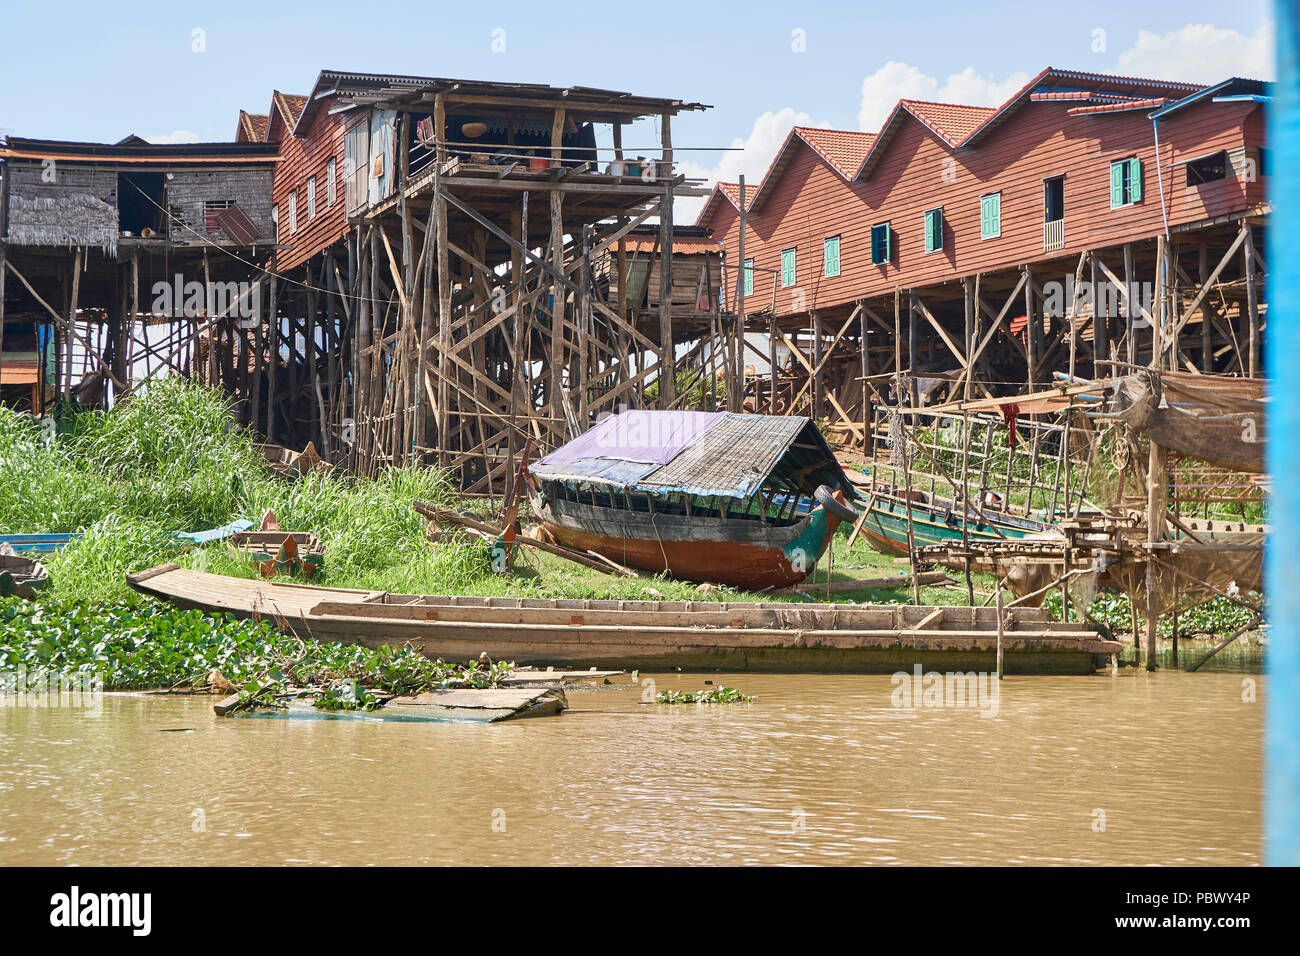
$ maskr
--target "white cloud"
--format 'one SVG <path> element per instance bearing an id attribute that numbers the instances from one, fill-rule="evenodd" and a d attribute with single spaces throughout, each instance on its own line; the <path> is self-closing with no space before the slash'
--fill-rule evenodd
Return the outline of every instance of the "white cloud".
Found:
<path id="1" fill-rule="evenodd" d="M 1274 24 L 1270 21 L 1262 24 L 1252 36 L 1230 29 L 1223 29 L 1207 24 L 1191 24 L 1162 35 L 1140 30 L 1136 45 L 1118 55 L 1116 73 L 1141 77 L 1191 82 L 1214 83 L 1235 75 L 1271 81 L 1276 75 L 1274 52 Z"/>
<path id="2" fill-rule="evenodd" d="M 863 80 L 858 118 L 859 130 L 878 132 L 900 99 L 912 99 L 980 106 L 999 106 L 1028 82 L 1030 75 L 1024 72 L 1013 73 L 1000 80 L 988 75 L 979 74 L 972 66 L 949 76 L 942 82 L 911 65 L 898 61 L 891 61 Z"/>
<path id="3" fill-rule="evenodd" d="M 144 138 L 151 144 L 166 144 L 195 143 L 200 141 L 198 135 L 192 131 L 182 129 L 163 134 L 150 135 Z"/>
<path id="4" fill-rule="evenodd" d="M 732 150 L 723 153 L 717 165 L 710 168 L 688 160 L 677 163 L 678 170 L 693 178 L 705 178 L 708 188 L 718 182 L 736 182 L 741 174 L 745 175 L 747 194 L 752 196 L 793 126 L 814 126 L 827 127 L 826 123 L 814 122 L 809 114 L 788 107 L 775 111 L 768 111 L 758 116 L 747 136 L 735 138 L 731 143 Z M 706 202 L 706 198 L 680 198 L 674 201 L 674 220 L 680 223 L 692 223 Z"/>

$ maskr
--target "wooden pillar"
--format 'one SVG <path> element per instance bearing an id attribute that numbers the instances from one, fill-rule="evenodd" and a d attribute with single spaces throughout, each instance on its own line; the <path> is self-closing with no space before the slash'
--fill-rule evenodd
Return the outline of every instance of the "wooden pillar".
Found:
<path id="1" fill-rule="evenodd" d="M 1089 255 L 1090 278 L 1093 307 L 1093 368 L 1091 373 L 1094 378 L 1101 374 L 1101 368 L 1112 374 L 1115 368 L 1108 366 L 1098 366 L 1098 363 L 1110 360 L 1109 343 L 1109 309 L 1103 305 L 1109 302 L 1109 295 L 1103 296 L 1100 291 L 1097 262 L 1095 254 Z"/>
<path id="2" fill-rule="evenodd" d="M 447 357 L 451 346 L 451 287 L 448 239 L 448 220 L 447 203 L 443 193 L 441 147 L 435 166 L 435 193 L 434 206 L 438 296 L 439 300 L 438 357 L 435 366 L 437 377 L 437 429 L 436 442 L 439 463 L 445 466 L 449 459 L 448 435 L 450 418 L 448 409 L 449 393 L 448 376 L 451 364 Z M 435 99 L 435 127 L 440 141 L 445 127 L 445 95 L 440 93 Z"/>
<path id="3" fill-rule="evenodd" d="M 1200 309 L 1201 317 L 1201 371 L 1207 374 L 1213 372 L 1213 324 L 1210 318 L 1208 304 L 1203 303 Z M 1202 287 L 1209 281 L 1208 242 L 1200 241 L 1198 249 L 1198 280 Z"/>
<path id="4" fill-rule="evenodd" d="M 969 277 L 962 277 L 962 282 L 964 305 L 964 327 L 965 331 L 964 354 L 968 364 L 967 373 L 965 377 L 963 398 L 970 399 L 972 395 L 973 379 L 975 375 L 975 369 L 973 365 L 973 358 L 976 346 L 976 335 L 975 326 L 976 304 L 974 292 L 971 281 Z"/>
<path id="5" fill-rule="evenodd" d="M 1252 227 L 1249 222 L 1243 222 L 1245 237 L 1243 252 L 1247 299 L 1246 307 L 1247 328 L 1245 337 L 1247 344 L 1246 374 L 1250 377 L 1258 377 L 1260 356 L 1258 298 L 1256 283 L 1255 252 Z"/>
<path id="6" fill-rule="evenodd" d="M 863 415 L 863 453 L 869 452 L 871 445 L 871 433 L 873 421 L 873 412 L 870 385 L 871 366 L 868 339 L 869 322 L 865 303 L 859 300 L 856 304 L 860 311 L 860 352 L 862 381 L 861 396 Z"/>
<path id="7" fill-rule="evenodd" d="M 660 207 L 660 294 L 659 309 L 661 358 L 660 375 L 660 408 L 671 408 L 676 399 L 676 368 L 671 301 L 673 252 L 673 153 L 671 137 L 671 115 L 665 114 L 661 118 L 662 158 L 660 166 L 660 176 L 663 182 L 663 196 Z"/>
<path id="8" fill-rule="evenodd" d="M 1026 334 L 1027 368 L 1026 390 L 1031 393 L 1034 389 L 1038 356 L 1038 333 L 1040 329 L 1040 319 L 1035 315 L 1034 304 L 1034 285 L 1032 272 L 1027 267 L 1025 270 L 1024 303 L 1026 319 Z"/>
<path id="9" fill-rule="evenodd" d="M 777 351 L 779 338 L 777 322 L 774 314 L 769 320 L 770 393 L 769 397 L 768 414 L 774 415 L 779 414 L 777 406 L 779 382 Z"/>
<path id="10" fill-rule="evenodd" d="M 824 347 L 821 314 L 814 310 L 811 314 L 812 334 L 812 362 L 814 371 L 812 375 L 813 380 L 811 384 L 813 419 L 819 419 L 823 417 L 824 400 L 821 368 Z"/>
<path id="11" fill-rule="evenodd" d="M 1137 364 L 1137 335 L 1135 299 L 1133 286 L 1134 264 L 1132 245 L 1127 243 L 1123 246 L 1124 256 L 1124 279 L 1126 291 L 1125 300 L 1127 304 L 1124 311 L 1126 348 L 1126 360 L 1130 365 Z"/>
<path id="12" fill-rule="evenodd" d="M 264 434 L 268 442 L 274 442 L 274 415 L 276 403 L 276 382 L 279 357 L 278 276 L 271 274 L 269 281 L 267 328 L 267 392 L 265 428 Z M 210 331 L 209 344 L 214 344 L 214 337 Z"/>
<path id="13" fill-rule="evenodd" d="M 919 407 L 919 389 L 917 383 L 917 370 L 916 366 L 917 350 L 917 333 L 918 329 L 917 314 L 919 310 L 917 300 L 914 292 L 909 292 L 908 356 L 910 387 L 910 402 L 913 408 Z M 913 418 L 913 425 L 915 428 L 917 417 L 914 413 Z"/>

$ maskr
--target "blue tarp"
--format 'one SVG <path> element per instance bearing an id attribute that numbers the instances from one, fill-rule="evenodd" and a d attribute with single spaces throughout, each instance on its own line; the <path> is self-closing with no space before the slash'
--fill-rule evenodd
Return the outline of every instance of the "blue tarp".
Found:
<path id="1" fill-rule="evenodd" d="M 627 486 L 631 486 L 672 460 L 727 417 L 726 412 L 666 411 L 631 410 L 603 419 L 587 432 L 536 462 L 529 470 L 537 477 L 562 480 L 587 479 Z"/>

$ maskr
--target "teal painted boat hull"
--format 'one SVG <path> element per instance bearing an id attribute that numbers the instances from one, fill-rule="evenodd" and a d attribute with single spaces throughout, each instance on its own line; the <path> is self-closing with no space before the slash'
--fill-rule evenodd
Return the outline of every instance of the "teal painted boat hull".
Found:
<path id="1" fill-rule="evenodd" d="M 1047 529 L 1026 521 L 1027 527 L 999 522 L 993 523 L 980 521 L 968 522 L 964 539 L 961 515 L 915 502 L 912 508 L 913 540 L 917 548 L 928 546 L 961 544 L 965 540 L 976 542 L 1023 539 L 1030 534 Z M 908 510 L 903 501 L 891 498 L 877 497 L 872 503 L 861 532 L 877 549 L 889 554 L 908 555 Z"/>
<path id="2" fill-rule="evenodd" d="M 9 544 L 18 554 L 45 554 L 57 552 L 82 537 L 82 532 L 68 533 L 18 534 L 0 533 L 0 544 Z M 178 532 L 173 535 L 176 546 L 196 546 L 226 539 L 241 531 L 249 530 L 254 524 L 245 518 L 223 526 L 199 532 Z"/>

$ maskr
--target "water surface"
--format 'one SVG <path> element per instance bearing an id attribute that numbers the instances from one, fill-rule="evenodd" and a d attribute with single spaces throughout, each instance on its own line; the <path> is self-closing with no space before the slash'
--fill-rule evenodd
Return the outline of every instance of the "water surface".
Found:
<path id="1" fill-rule="evenodd" d="M 640 685 L 570 691 L 571 710 L 560 717 L 493 724 L 219 719 L 211 713 L 211 698 L 107 695 L 98 718 L 71 708 L 0 707 L 0 864 L 859 864 L 1254 864 L 1260 859 L 1261 752 L 1264 678 L 1257 674 L 1124 670 L 1085 677 L 1011 677 L 1002 683 L 997 718 L 981 717 L 978 708 L 894 708 L 890 676 L 652 675 L 659 689 L 699 690 L 708 678 L 757 696 L 753 705 L 643 705 Z"/>

